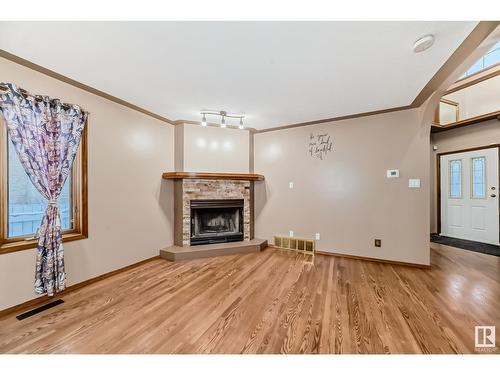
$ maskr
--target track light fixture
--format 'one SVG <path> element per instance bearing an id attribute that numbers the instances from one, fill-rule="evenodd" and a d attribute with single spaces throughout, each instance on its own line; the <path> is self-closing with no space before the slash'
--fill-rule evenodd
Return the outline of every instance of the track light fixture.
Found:
<path id="1" fill-rule="evenodd" d="M 221 128 L 226 128 L 226 118 L 235 118 L 240 120 L 239 123 L 239 129 L 244 129 L 243 120 L 245 116 L 240 114 L 229 114 L 225 111 L 201 110 L 202 118 L 201 125 L 203 126 L 207 126 L 206 114 L 207 115 L 221 116 L 220 125 Z"/>

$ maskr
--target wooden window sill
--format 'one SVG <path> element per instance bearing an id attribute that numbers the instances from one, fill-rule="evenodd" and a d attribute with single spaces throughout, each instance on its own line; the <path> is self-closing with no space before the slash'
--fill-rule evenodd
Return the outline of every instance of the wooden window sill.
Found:
<path id="1" fill-rule="evenodd" d="M 38 241 L 36 238 L 32 240 L 22 240 L 14 242 L 7 242 L 0 245 L 0 254 L 12 253 L 13 252 L 20 251 L 28 249 L 36 249 Z M 71 232 L 69 233 L 64 233 L 62 237 L 63 237 L 63 243 L 73 241 L 80 240 L 88 238 L 88 236 L 84 234 L 75 232 Z"/>

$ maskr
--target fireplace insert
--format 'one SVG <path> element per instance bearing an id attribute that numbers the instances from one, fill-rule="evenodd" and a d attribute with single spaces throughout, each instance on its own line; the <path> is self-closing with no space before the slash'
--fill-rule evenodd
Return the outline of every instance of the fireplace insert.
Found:
<path id="1" fill-rule="evenodd" d="M 243 219 L 244 199 L 214 199 L 212 200 L 190 200 L 191 224 L 191 231 L 190 244 L 195 245 L 239 241 L 244 240 L 243 225 Z"/>

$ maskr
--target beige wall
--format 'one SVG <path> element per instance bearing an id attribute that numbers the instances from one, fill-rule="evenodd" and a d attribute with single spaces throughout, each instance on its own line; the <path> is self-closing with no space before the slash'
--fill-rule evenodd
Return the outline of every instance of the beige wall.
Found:
<path id="1" fill-rule="evenodd" d="M 456 151 L 471 148 L 485 146 L 493 144 L 500 144 L 500 122 L 497 120 L 491 120 L 486 122 L 465 127 L 434 134 L 431 135 L 431 146 L 437 146 L 437 151 L 431 150 L 430 164 L 431 174 L 431 195 L 430 199 L 431 203 L 431 233 L 437 232 L 437 206 L 436 202 L 437 192 L 437 154 L 445 152 Z"/>
<path id="2" fill-rule="evenodd" d="M 81 105 L 90 112 L 89 125 L 89 239 L 64 244 L 68 285 L 74 284 L 153 256 L 157 256 L 160 248 L 173 243 L 173 182 L 162 181 L 161 172 L 174 170 L 174 127 L 21 66 L 0 58 L 0 81 L 13 82 L 33 93 L 44 94 Z M 35 261 L 35 249 L 0 255 L 0 310 L 37 297 L 33 292 Z"/>
<path id="3" fill-rule="evenodd" d="M 256 237 L 271 240 L 274 234 L 288 235 L 290 229 L 296 237 L 314 238 L 316 232 L 321 234 L 321 240 L 317 242 L 317 249 L 325 251 L 429 265 L 429 156 L 429 133 L 432 111 L 428 111 L 429 122 L 424 124 L 422 117 L 425 111 L 421 108 L 316 125 L 255 134 L 254 144 L 255 150 L 254 158 L 255 172 L 265 174 L 266 182 L 255 184 Z M 310 156 L 308 152 L 309 134 L 328 133 L 333 139 L 333 151 L 322 160 Z M 386 179 L 386 169 L 399 169 L 401 178 L 397 179 Z M 421 178 L 421 189 L 408 188 L 408 178 Z M 373 247 L 375 238 L 382 239 L 382 248 Z M 289 189 L 289 182 L 294 182 L 294 189 Z"/>
<path id="4" fill-rule="evenodd" d="M 184 156 L 183 165 L 184 171 L 193 172 L 249 173 L 249 132 L 245 130 L 221 128 L 211 126 L 203 127 L 199 125 L 189 124 L 184 124 L 183 145 Z"/>

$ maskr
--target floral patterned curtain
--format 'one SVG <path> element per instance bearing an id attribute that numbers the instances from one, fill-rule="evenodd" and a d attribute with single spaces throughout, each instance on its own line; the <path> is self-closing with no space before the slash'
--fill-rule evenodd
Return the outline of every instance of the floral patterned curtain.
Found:
<path id="1" fill-rule="evenodd" d="M 50 296 L 65 289 L 66 279 L 62 241 L 61 225 L 57 200 L 64 184 L 70 172 L 81 138 L 85 122 L 88 114 L 76 105 L 63 104 L 57 99 L 52 99 L 46 96 L 33 96 L 11 83 L 0 83 L 0 110 L 6 122 L 9 136 L 15 147 L 18 156 L 25 171 L 36 188 L 49 202 L 40 227 L 36 261 L 35 292 L 39 294 L 46 293 Z"/>

